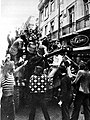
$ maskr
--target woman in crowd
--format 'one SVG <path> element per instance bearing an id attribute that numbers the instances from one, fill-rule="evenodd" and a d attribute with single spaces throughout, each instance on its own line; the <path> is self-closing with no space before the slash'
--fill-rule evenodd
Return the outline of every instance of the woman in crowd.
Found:
<path id="1" fill-rule="evenodd" d="M 15 118 L 15 113 L 14 98 L 14 87 L 15 83 L 14 74 L 17 72 L 23 67 L 27 64 L 27 61 L 22 65 L 16 69 L 15 68 L 14 63 L 15 62 L 11 61 L 11 57 L 9 53 L 8 55 L 7 53 L 6 58 L 4 65 L 2 66 L 2 70 L 1 74 L 2 72 L 1 82 L 2 92 L 1 107 L 1 119 L 4 120 L 14 120 Z"/>

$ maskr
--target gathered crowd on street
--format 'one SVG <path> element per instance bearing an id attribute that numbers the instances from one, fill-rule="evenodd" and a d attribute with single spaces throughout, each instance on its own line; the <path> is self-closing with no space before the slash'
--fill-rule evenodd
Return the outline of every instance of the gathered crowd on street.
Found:
<path id="1" fill-rule="evenodd" d="M 6 40 L 8 44 L 5 53 L 4 60 L 2 57 L 2 62 L 0 66 L 0 100 L 1 120 L 90 120 L 90 34 L 89 36 L 90 30 L 90 0 L 79 0 L 75 1 L 75 0 L 70 1 L 64 0 L 39 0 L 38 4 L 39 18 L 35 18 L 35 21 L 33 20 L 34 16 L 30 16 L 22 27 L 14 30 L 14 35 L 12 32 L 8 32 Z"/>

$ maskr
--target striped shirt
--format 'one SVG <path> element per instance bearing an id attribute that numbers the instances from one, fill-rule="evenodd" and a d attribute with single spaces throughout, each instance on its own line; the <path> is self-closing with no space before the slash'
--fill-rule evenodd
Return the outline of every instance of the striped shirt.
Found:
<path id="1" fill-rule="evenodd" d="M 13 95 L 15 82 L 14 79 L 13 73 L 9 74 L 10 73 L 7 73 L 7 77 L 6 77 L 2 75 L 2 82 L 1 80 L 2 91 L 4 96 L 8 96 Z"/>

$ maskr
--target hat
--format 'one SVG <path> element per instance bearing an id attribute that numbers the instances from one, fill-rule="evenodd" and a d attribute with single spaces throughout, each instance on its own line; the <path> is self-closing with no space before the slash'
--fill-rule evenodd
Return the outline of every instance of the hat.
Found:
<path id="1" fill-rule="evenodd" d="M 41 75 L 43 71 L 43 67 L 41 66 L 36 66 L 34 72 L 35 74 L 40 75 Z"/>
<path id="2" fill-rule="evenodd" d="M 60 69 L 61 73 L 67 73 L 67 71 L 65 67 L 66 66 L 60 66 Z"/>

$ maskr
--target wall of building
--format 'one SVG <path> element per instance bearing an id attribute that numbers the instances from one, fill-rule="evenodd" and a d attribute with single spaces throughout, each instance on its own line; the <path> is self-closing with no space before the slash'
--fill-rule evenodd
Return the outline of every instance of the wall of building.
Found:
<path id="1" fill-rule="evenodd" d="M 43 19 L 42 23 L 41 21 L 40 24 L 40 28 L 43 29 L 42 32 L 42 37 L 46 36 L 45 35 L 45 27 L 47 24 L 48 28 L 47 34 L 49 34 L 50 28 L 50 23 L 53 19 L 54 21 L 54 26 L 55 30 L 54 28 L 55 32 L 58 28 L 58 21 L 57 16 L 58 12 L 57 8 L 58 10 L 57 0 L 54 0 L 55 4 L 55 7 L 53 12 L 50 11 L 50 7 L 51 3 L 50 0 L 48 4 L 47 2 L 48 6 L 48 18 L 46 20 L 45 17 Z M 44 9 L 44 17 L 45 16 L 45 7 L 42 9 Z"/>
<path id="2" fill-rule="evenodd" d="M 60 26 L 61 28 L 66 26 L 68 27 L 64 28 L 65 32 L 65 35 L 71 33 L 76 32 L 76 21 L 81 18 L 85 16 L 85 14 L 84 1 L 82 0 L 59 0 L 61 1 L 60 4 L 60 17 L 61 15 L 60 20 Z M 58 0 L 54 0 L 55 2 L 55 9 L 52 13 L 50 10 L 50 4 L 51 4 L 50 0 L 49 1 L 47 4 L 49 5 L 49 9 L 48 18 L 43 20 L 44 21 L 40 22 L 40 28 L 43 29 L 42 34 L 42 39 L 45 35 L 45 27 L 47 24 L 48 28 L 47 34 L 49 34 L 50 28 L 50 23 L 53 19 L 54 21 L 54 31 L 58 31 Z M 69 18 L 70 12 L 70 7 L 71 9 L 74 5 L 74 11 L 72 20 L 73 24 L 72 28 L 69 26 L 68 26 L 70 23 L 70 16 Z M 62 32 L 62 28 L 61 31 L 60 36 L 63 37 L 64 33 Z M 90 12 L 90 3 L 89 5 L 89 14 Z M 86 24 L 90 23 L 89 22 L 88 20 Z M 44 7 L 44 12 L 45 10 L 45 5 Z M 82 25 L 82 23 L 79 24 Z"/>
<path id="3" fill-rule="evenodd" d="M 84 16 L 84 4 L 83 0 L 77 0 L 77 9 L 75 10 L 77 10 L 76 14 L 77 12 L 76 19 L 77 20 Z"/>

